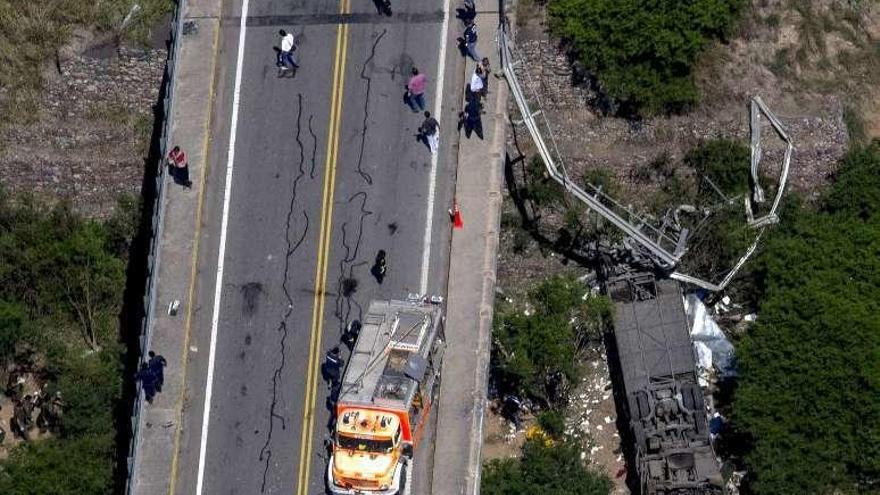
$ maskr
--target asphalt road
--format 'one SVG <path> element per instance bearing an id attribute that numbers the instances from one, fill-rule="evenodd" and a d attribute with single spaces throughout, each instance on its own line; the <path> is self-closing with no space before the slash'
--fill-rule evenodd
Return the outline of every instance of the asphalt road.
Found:
<path id="1" fill-rule="evenodd" d="M 444 13 L 440 0 L 415 0 L 395 5 L 393 17 L 379 15 L 371 1 L 249 0 L 240 66 L 242 0 L 226 1 L 219 48 L 217 82 L 199 260 L 197 291 L 182 440 L 176 459 L 175 493 L 196 493 L 201 478 L 203 494 L 323 494 L 328 413 L 325 403 L 327 388 L 317 372 L 326 351 L 339 343 L 340 331 L 360 314 L 372 298 L 401 298 L 421 291 L 427 212 L 434 205 L 426 292 L 432 294 L 445 292 L 450 227 L 445 212 L 451 202 L 454 178 L 455 139 L 444 137 L 436 166 L 434 203 L 428 201 L 433 162 L 428 149 L 414 138 L 422 117 L 403 104 L 403 87 L 414 64 L 429 77 L 428 108 L 434 110 Z M 279 28 L 295 33 L 301 67 L 292 77 L 278 77 L 272 47 L 280 45 Z M 413 493 L 423 493 L 430 473 L 430 449 L 418 449 Z M 380 284 L 369 270 L 379 249 L 387 251 L 388 274 Z M 454 102 L 441 115 L 442 137 L 454 134 Z M 446 58 L 449 69 L 461 63 L 452 38 Z M 216 317 L 215 312 L 218 261 L 223 263 Z M 460 79 L 446 74 L 446 87 L 460 88 Z M 205 434 L 205 395 L 212 390 Z M 460 92 L 448 89 L 446 99 L 457 103 Z M 228 160 L 234 139 L 234 160 Z"/>

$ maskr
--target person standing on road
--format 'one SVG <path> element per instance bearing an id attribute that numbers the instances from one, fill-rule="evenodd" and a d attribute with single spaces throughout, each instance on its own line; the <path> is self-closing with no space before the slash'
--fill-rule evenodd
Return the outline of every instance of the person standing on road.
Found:
<path id="1" fill-rule="evenodd" d="M 323 374 L 324 378 L 328 383 L 332 392 L 337 391 L 340 385 L 341 375 L 341 369 L 344 363 L 339 347 L 337 346 L 326 352 L 325 361 L 323 367 Z"/>
<path id="2" fill-rule="evenodd" d="M 479 62 L 481 59 L 477 51 L 476 45 L 478 40 L 477 27 L 473 20 L 466 21 L 466 26 L 463 35 L 463 41 L 465 45 L 467 53 L 474 61 Z"/>
<path id="3" fill-rule="evenodd" d="M 427 142 L 432 154 L 436 154 L 439 146 L 439 122 L 433 117 L 429 111 L 424 112 L 425 119 L 419 128 L 419 133 Z"/>
<path id="4" fill-rule="evenodd" d="M 167 362 L 163 356 L 157 355 L 153 351 L 149 351 L 148 354 L 149 359 L 147 364 L 155 378 L 155 387 L 157 392 L 161 392 L 164 381 L 164 368 L 167 364 Z"/>
<path id="5" fill-rule="evenodd" d="M 281 38 L 281 44 L 280 61 L 282 65 L 279 67 L 285 70 L 291 70 L 299 67 L 299 65 L 295 59 L 293 53 L 295 49 L 295 42 L 293 34 L 289 33 L 282 29 L 278 31 Z"/>
<path id="6" fill-rule="evenodd" d="M 413 67 L 411 73 L 412 75 L 407 84 L 408 103 L 414 114 L 415 113 L 425 110 L 425 94 L 427 80 L 426 76 L 420 73 L 417 68 Z"/>
<path id="7" fill-rule="evenodd" d="M 177 184 L 182 185 L 187 188 L 191 188 L 192 183 L 189 177 L 188 162 L 185 153 L 181 150 L 179 146 L 174 146 L 172 150 L 168 153 L 167 161 L 172 177 Z"/>

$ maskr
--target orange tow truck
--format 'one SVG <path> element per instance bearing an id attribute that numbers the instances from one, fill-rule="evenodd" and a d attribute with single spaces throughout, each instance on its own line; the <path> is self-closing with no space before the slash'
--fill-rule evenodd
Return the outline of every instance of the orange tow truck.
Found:
<path id="1" fill-rule="evenodd" d="M 409 462 L 422 434 L 433 403 L 439 391 L 440 367 L 445 347 L 439 298 L 424 299 L 415 298 L 407 301 L 391 300 L 377 300 L 370 303 L 344 373 L 336 407 L 336 422 L 326 479 L 329 492 L 335 495 L 394 495 L 402 492 L 409 477 Z"/>

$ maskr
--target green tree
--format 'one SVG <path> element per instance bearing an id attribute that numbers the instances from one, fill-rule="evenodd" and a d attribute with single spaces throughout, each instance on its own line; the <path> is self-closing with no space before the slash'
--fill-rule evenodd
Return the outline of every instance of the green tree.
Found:
<path id="1" fill-rule="evenodd" d="M 684 163 L 693 168 L 701 177 L 697 179 L 701 190 L 706 191 L 717 203 L 717 194 L 710 189 L 711 186 L 705 185 L 702 176 L 706 177 L 728 197 L 738 194 L 746 194 L 750 189 L 750 155 L 749 148 L 740 142 L 726 139 L 707 140 L 685 154 Z"/>
<path id="2" fill-rule="evenodd" d="M 113 435 L 109 431 L 98 435 L 68 440 L 52 439 L 36 442 L 28 442 L 12 450 L 11 457 L 0 464 L 0 493 L 12 495 L 94 495 L 111 493 L 112 487 L 113 449 Z"/>
<path id="3" fill-rule="evenodd" d="M 42 376 L 48 379 L 48 394 L 60 392 L 63 406 L 58 435 L 50 439 L 24 443 L 12 450 L 9 458 L 0 462 L 0 493 L 15 495 L 88 495 L 108 493 L 112 491 L 116 438 L 114 414 L 121 397 L 121 362 L 122 346 L 118 343 L 117 328 L 123 288 L 125 260 L 136 208 L 120 208 L 121 213 L 105 224 L 81 218 L 63 205 L 53 209 L 45 209 L 26 198 L 19 198 L 14 206 L 0 193 L 0 360 L 13 354 L 20 343 L 38 355 Z"/>
<path id="4" fill-rule="evenodd" d="M 535 312 L 527 315 L 520 311 L 499 311 L 495 319 L 493 335 L 492 366 L 493 377 L 503 390 L 530 397 L 544 406 L 554 406 L 566 403 L 569 388 L 580 376 L 578 361 L 579 354 L 590 340 L 598 338 L 610 320 L 610 303 L 602 296 L 588 294 L 589 289 L 571 277 L 557 276 L 542 281 L 529 294 L 529 301 Z"/>
<path id="5" fill-rule="evenodd" d="M 579 438 L 567 437 L 549 444 L 540 439 L 529 440 L 524 444 L 521 459 L 491 460 L 484 465 L 481 481 L 481 493 L 488 495 L 527 495 L 539 493 L 549 495 L 609 495 L 612 485 L 610 479 L 585 465 L 581 458 L 583 443 Z"/>
<path id="6" fill-rule="evenodd" d="M 819 211 L 801 210 L 778 235 L 771 237 L 759 262 L 761 292 L 758 322 L 748 331 L 737 349 L 741 376 L 732 406 L 734 425 L 749 441 L 746 459 L 749 469 L 748 489 L 757 494 L 846 493 L 876 493 L 880 483 L 880 313 L 880 219 L 877 215 L 880 199 L 876 192 L 880 175 L 880 143 L 853 152 L 843 162 L 837 180 Z"/>
<path id="7" fill-rule="evenodd" d="M 20 338 L 22 326 L 25 319 L 25 312 L 22 305 L 8 301 L 0 300 L 0 365 L 3 365 L 5 358 L 14 352 L 16 344 Z"/>
<path id="8" fill-rule="evenodd" d="M 714 40 L 723 37 L 733 23 L 744 1 L 740 0 L 644 1 L 634 0 L 550 0 L 549 7 L 551 31 L 569 43 L 574 55 L 586 68 L 597 76 L 604 91 L 620 103 L 624 111 L 654 113 L 683 110 L 697 101 L 698 94 L 692 73 L 692 69 L 701 51 Z"/>

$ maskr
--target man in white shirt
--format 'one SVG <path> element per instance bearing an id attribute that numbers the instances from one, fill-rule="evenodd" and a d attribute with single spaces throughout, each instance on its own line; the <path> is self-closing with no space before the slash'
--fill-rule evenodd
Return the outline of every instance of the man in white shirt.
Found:
<path id="1" fill-rule="evenodd" d="M 288 33 L 283 29 L 278 32 L 281 37 L 281 49 L 279 59 L 281 69 L 292 69 L 300 67 L 294 57 L 293 52 L 295 48 L 294 43 L 294 37 L 292 33 Z"/>
<path id="2" fill-rule="evenodd" d="M 475 99 L 478 103 L 483 95 L 484 85 L 482 67 L 478 64 L 472 76 L 469 85 L 469 99 Z"/>

